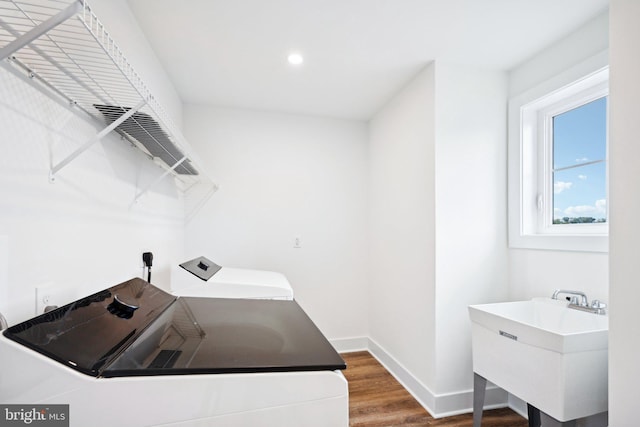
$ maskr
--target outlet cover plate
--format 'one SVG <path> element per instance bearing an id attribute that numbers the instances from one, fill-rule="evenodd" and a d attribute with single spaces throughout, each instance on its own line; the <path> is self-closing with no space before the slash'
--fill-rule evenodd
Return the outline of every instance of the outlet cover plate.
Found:
<path id="1" fill-rule="evenodd" d="M 54 285 L 51 283 L 45 283 L 35 288 L 36 298 L 35 310 L 37 315 L 43 314 L 45 307 L 50 306 L 56 304 L 54 296 Z"/>

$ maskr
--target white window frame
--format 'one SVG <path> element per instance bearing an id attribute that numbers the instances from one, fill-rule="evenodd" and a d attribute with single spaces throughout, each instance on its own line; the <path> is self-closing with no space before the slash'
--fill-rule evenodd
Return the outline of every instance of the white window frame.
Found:
<path id="1" fill-rule="evenodd" d="M 601 252 L 608 252 L 608 223 L 559 225 L 551 223 L 553 219 L 553 200 L 551 127 L 549 123 L 553 116 L 608 95 L 608 68 L 605 55 L 601 55 L 578 65 L 548 81 L 510 100 L 509 113 L 509 246 L 515 248 Z"/>

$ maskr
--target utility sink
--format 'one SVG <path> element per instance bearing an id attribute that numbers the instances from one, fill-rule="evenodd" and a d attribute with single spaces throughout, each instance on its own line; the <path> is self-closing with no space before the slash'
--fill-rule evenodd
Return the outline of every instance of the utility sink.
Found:
<path id="1" fill-rule="evenodd" d="M 468 306 L 472 325 L 473 370 L 476 374 L 504 389 L 560 422 L 569 421 L 607 411 L 607 385 L 608 317 L 569 308 L 567 302 L 546 298 L 537 298 L 532 300 Z"/>

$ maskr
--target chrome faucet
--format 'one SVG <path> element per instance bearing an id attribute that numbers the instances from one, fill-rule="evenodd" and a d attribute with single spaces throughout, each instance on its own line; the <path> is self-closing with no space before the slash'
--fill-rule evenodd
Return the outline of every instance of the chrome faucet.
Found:
<path id="1" fill-rule="evenodd" d="M 557 300 L 559 294 L 564 294 L 571 295 L 571 297 L 566 297 L 569 302 L 568 308 L 576 309 L 602 315 L 606 314 L 606 304 L 598 300 L 593 300 L 589 305 L 588 299 L 585 293 L 580 291 L 564 290 L 558 289 L 553 292 L 552 298 Z"/>
<path id="2" fill-rule="evenodd" d="M 558 294 L 564 294 L 573 295 L 569 300 L 570 304 L 583 306 L 584 307 L 589 307 L 588 299 L 585 293 L 579 291 L 565 290 L 558 289 L 552 294 L 552 299 L 558 299 Z M 578 297 L 581 297 L 581 300 L 578 304 Z"/>

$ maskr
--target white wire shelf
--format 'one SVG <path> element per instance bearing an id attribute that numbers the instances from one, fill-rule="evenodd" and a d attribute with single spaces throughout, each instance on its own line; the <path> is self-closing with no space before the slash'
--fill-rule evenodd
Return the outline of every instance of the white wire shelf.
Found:
<path id="1" fill-rule="evenodd" d="M 60 162 L 51 168 L 51 178 L 95 142 L 113 130 L 117 132 L 159 163 L 164 166 L 166 171 L 159 179 L 171 174 L 183 183 L 183 187 L 190 187 L 196 182 L 206 182 L 215 191 L 218 187 L 206 177 L 196 163 L 189 145 L 172 121 L 149 91 L 85 0 L 0 0 L 0 61 L 6 61 L 68 102 L 71 107 L 80 109 L 105 125 L 105 130 Z M 138 193 L 136 199 L 146 192 L 148 188 Z"/>

